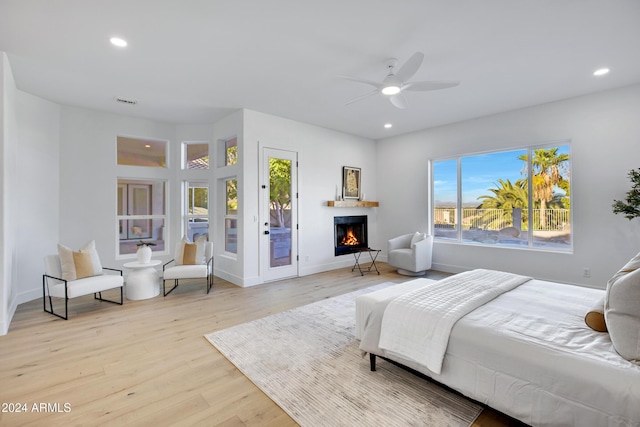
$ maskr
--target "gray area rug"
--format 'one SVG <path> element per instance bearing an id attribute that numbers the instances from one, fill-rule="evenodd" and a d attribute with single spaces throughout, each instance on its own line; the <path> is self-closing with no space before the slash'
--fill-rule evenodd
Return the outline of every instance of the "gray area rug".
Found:
<path id="1" fill-rule="evenodd" d="M 376 286 L 318 302 L 210 334 L 205 336 L 218 350 L 301 426 L 469 426 L 482 411 L 480 406 L 439 386 L 411 374 L 391 364 L 379 360 L 376 373 L 369 370 L 369 357 L 362 358 L 354 333 L 355 327 L 355 296 L 392 285 L 385 283 Z"/>

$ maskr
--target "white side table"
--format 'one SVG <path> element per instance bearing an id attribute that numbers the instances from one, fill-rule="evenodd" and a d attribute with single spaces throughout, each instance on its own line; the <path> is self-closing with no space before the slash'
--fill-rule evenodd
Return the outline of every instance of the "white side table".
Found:
<path id="1" fill-rule="evenodd" d="M 161 264 L 161 260 L 152 260 L 148 263 L 130 262 L 123 264 L 124 267 L 131 270 L 128 274 L 126 280 L 126 297 L 130 300 L 141 300 L 155 297 L 160 294 L 159 281 L 159 273 L 154 267 Z"/>

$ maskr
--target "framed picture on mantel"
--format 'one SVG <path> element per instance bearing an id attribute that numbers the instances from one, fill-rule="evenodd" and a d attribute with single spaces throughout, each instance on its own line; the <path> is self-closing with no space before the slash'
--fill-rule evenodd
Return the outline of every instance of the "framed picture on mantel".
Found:
<path id="1" fill-rule="evenodd" d="M 355 167 L 343 166 L 343 200 L 354 199 L 360 199 L 361 189 L 361 169 Z"/>

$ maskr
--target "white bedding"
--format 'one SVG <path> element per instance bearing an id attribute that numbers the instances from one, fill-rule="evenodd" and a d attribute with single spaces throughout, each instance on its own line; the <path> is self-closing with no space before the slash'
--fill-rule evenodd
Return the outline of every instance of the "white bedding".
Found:
<path id="1" fill-rule="evenodd" d="M 465 315 L 503 293 L 512 289 L 529 280 L 531 278 L 498 271 L 478 269 L 458 274 L 439 281 L 433 284 L 399 296 L 389 303 L 384 313 L 378 346 L 384 350 L 386 354 L 400 357 L 423 365 L 436 374 L 440 373 L 451 330 L 455 323 Z"/>
<path id="2" fill-rule="evenodd" d="M 608 334 L 593 331 L 584 324 L 584 315 L 605 291 L 542 281 L 534 279 L 498 297 L 461 318 L 453 327 L 440 374 L 433 373 L 423 365 L 398 357 L 390 357 L 472 398 L 533 426 L 640 426 L 640 367 L 623 359 L 615 352 Z M 366 325 L 356 325 L 363 330 L 361 350 L 388 357 L 377 345 L 384 309 L 391 296 L 372 305 L 371 314 L 357 318 L 366 320 Z"/>

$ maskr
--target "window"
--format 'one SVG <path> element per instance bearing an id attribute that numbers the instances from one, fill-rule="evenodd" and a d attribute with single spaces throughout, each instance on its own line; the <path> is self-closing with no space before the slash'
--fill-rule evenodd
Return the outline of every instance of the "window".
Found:
<path id="1" fill-rule="evenodd" d="M 433 219 L 434 235 L 436 239 L 468 243 L 569 251 L 572 249 L 570 181 L 571 169 L 569 145 L 558 146 L 521 149 L 466 156 L 459 158 L 433 161 Z"/>
<path id="2" fill-rule="evenodd" d="M 139 166 L 167 168 L 166 155 L 167 141 L 162 141 L 117 136 L 117 165 Z"/>
<path id="3" fill-rule="evenodd" d="M 134 254 L 137 250 L 137 245 L 141 240 L 155 244 L 153 251 L 164 251 L 164 230 L 166 219 L 166 201 L 165 182 L 161 181 L 137 179 L 136 180 L 118 179 L 118 194 L 117 217 L 119 238 L 118 255 Z"/>
<path id="4" fill-rule="evenodd" d="M 238 160 L 238 156 L 237 137 L 233 138 L 225 141 L 225 166 L 233 165 L 237 164 Z"/>
<path id="5" fill-rule="evenodd" d="M 183 165 L 183 169 L 209 169 L 209 143 L 184 143 L 183 146 L 184 153 L 183 158 L 184 160 Z"/>
<path id="6" fill-rule="evenodd" d="M 226 195 L 226 204 L 224 221 L 225 221 L 224 227 L 225 231 L 225 251 L 232 253 L 237 254 L 237 221 L 238 209 L 237 186 L 237 179 L 230 179 L 225 181 Z"/>
<path id="7" fill-rule="evenodd" d="M 186 234 L 192 242 L 199 237 L 204 235 L 209 241 L 209 213 L 208 209 L 209 201 L 209 190 L 207 182 L 186 182 L 186 201 Z"/>

